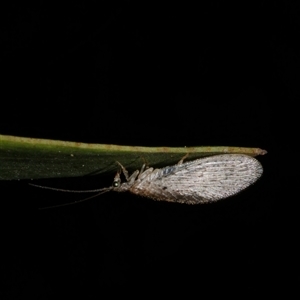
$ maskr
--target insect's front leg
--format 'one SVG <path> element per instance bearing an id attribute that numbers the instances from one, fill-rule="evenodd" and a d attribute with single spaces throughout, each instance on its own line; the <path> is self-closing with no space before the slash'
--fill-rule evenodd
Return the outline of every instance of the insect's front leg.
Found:
<path id="1" fill-rule="evenodd" d="M 139 170 L 137 170 L 129 176 L 129 174 L 125 167 L 119 162 L 117 160 L 117 162 L 121 168 L 122 171 L 124 175 L 127 182 L 131 184 L 132 183 L 134 182 L 139 173 Z"/>
<path id="2" fill-rule="evenodd" d="M 120 166 L 123 173 L 125 177 L 126 181 L 129 181 L 129 175 L 127 170 L 126 169 L 120 162 L 116 161 L 119 166 Z"/>

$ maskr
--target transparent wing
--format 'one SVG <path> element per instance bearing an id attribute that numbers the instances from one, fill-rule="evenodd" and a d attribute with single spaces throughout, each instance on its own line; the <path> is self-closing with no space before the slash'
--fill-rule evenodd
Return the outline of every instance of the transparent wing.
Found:
<path id="1" fill-rule="evenodd" d="M 216 201 L 236 194 L 243 190 L 252 184 L 262 175 L 263 169 L 260 163 L 254 158 L 246 155 L 232 154 L 211 156 L 174 166 L 156 170 L 144 180 L 136 185 L 132 191 L 134 193 L 158 200 L 177 202 L 191 204 L 203 203 Z"/>

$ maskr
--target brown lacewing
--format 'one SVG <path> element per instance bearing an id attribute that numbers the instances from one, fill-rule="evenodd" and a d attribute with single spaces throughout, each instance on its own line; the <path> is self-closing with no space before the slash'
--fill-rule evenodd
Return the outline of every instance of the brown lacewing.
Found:
<path id="1" fill-rule="evenodd" d="M 38 187 L 59 191 L 81 193 L 97 193 L 96 195 L 71 203 L 52 206 L 50 207 L 58 207 L 73 204 L 87 200 L 109 191 L 124 192 L 128 191 L 134 194 L 150 198 L 154 200 L 174 202 L 186 204 L 199 204 L 213 202 L 235 195 L 251 185 L 263 174 L 263 168 L 259 161 L 250 156 L 241 154 L 222 154 L 202 158 L 183 163 L 184 158 L 180 160 L 178 164 L 171 166 L 167 166 L 161 169 L 147 168 L 143 165 L 140 171 L 136 169 L 130 177 L 128 171 L 118 162 L 120 169 L 115 176 L 112 186 L 99 189 L 80 191 L 59 189 L 31 184 L 29 184 Z M 126 181 L 122 183 L 120 177 L 123 172 Z"/>

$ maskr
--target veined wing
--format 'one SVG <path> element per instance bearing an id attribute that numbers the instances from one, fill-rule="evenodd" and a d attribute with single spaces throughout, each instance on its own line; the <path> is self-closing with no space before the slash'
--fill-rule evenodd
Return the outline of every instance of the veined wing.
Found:
<path id="1" fill-rule="evenodd" d="M 191 204 L 195 204 L 211 202 L 226 198 L 236 194 L 243 190 L 252 184 L 262 175 L 263 169 L 260 163 L 254 158 L 250 156 L 238 154 L 222 154 L 203 158 L 188 162 L 182 164 L 155 170 L 144 179 L 131 189 L 131 192 L 154 199 Z"/>

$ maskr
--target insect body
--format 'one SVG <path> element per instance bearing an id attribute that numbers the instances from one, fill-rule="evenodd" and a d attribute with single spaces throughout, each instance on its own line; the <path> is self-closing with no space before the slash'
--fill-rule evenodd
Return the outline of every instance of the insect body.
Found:
<path id="1" fill-rule="evenodd" d="M 142 166 L 141 171 L 137 170 L 130 176 L 125 168 L 119 163 L 121 170 L 117 172 L 111 187 L 93 190 L 81 191 L 64 190 L 60 189 L 38 186 L 43 188 L 61 191 L 72 192 L 98 192 L 93 196 L 76 202 L 81 202 L 101 194 L 109 191 L 124 192 L 128 191 L 134 194 L 150 198 L 155 200 L 175 202 L 187 204 L 198 204 L 212 202 L 235 195 L 255 182 L 263 174 L 263 169 L 259 161 L 250 156 L 239 154 L 223 154 L 206 157 L 183 163 L 183 158 L 178 164 L 173 166 L 169 166 L 159 169 L 149 168 L 145 169 L 145 165 Z M 126 182 L 121 182 L 121 173 L 125 176 Z M 57 205 L 62 206 L 69 204 Z"/>
<path id="2" fill-rule="evenodd" d="M 144 170 L 145 166 L 144 164 L 140 172 L 137 170 L 129 177 L 125 168 L 121 164 L 121 167 L 127 181 L 122 184 L 120 178 L 120 172 L 116 174 L 111 190 L 121 192 L 128 191 L 137 195 L 143 196 L 157 200 L 176 202 L 188 204 L 198 204 L 216 201 L 234 195 L 243 190 L 252 184 L 262 175 L 263 169 L 260 163 L 254 158 L 246 155 L 236 154 L 225 154 L 207 157 L 184 163 L 181 160 L 177 165 L 165 167 L 161 169 L 157 169 L 149 168 Z"/>

